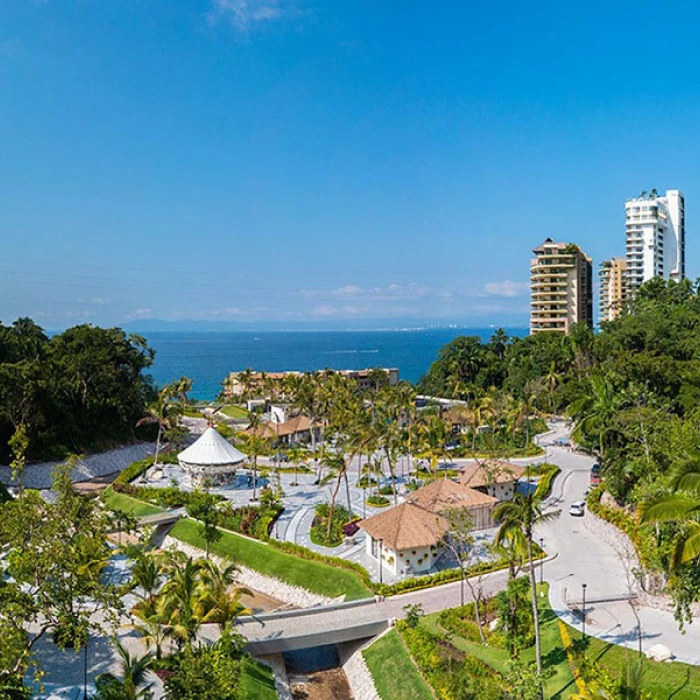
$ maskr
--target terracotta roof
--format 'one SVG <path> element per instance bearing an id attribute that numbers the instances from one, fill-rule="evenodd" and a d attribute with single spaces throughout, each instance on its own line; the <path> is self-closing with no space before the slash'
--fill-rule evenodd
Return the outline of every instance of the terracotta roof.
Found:
<path id="1" fill-rule="evenodd" d="M 402 550 L 439 544 L 448 527 L 447 521 L 441 516 L 412 503 L 406 502 L 359 522 L 359 526 L 375 539 L 382 539 L 384 544 L 388 547 L 395 550 Z"/>
<path id="2" fill-rule="evenodd" d="M 486 486 L 495 483 L 508 483 L 518 480 L 526 471 L 525 467 L 501 460 L 488 460 L 481 463 L 477 462 L 473 462 L 466 465 L 461 471 L 459 483 L 465 486 L 473 488 Z"/>
<path id="3" fill-rule="evenodd" d="M 284 422 L 278 424 L 273 422 L 267 421 L 260 423 L 256 433 L 264 437 L 269 438 L 284 437 L 298 433 L 311 431 L 311 421 L 307 416 L 300 414 Z M 248 432 L 252 432 L 249 427 Z"/>
<path id="4" fill-rule="evenodd" d="M 455 482 L 450 479 L 439 479 L 411 493 L 407 498 L 408 501 L 434 513 L 438 513 L 455 508 L 466 508 L 498 504 L 498 499 Z"/>

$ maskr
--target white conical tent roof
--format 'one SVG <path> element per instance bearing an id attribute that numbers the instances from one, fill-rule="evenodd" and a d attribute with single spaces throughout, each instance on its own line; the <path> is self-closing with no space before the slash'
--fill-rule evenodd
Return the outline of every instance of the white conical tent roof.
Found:
<path id="1" fill-rule="evenodd" d="M 237 464 L 245 460 L 246 456 L 234 447 L 213 427 L 209 427 L 190 447 L 178 454 L 178 460 L 182 465 L 201 467 L 218 467 Z"/>

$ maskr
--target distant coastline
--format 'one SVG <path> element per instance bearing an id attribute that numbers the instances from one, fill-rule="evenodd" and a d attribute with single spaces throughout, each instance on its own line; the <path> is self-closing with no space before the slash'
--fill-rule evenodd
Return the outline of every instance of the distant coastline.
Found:
<path id="1" fill-rule="evenodd" d="M 212 400 L 221 389 L 221 383 L 230 371 L 240 371 L 248 367 L 265 371 L 312 371 L 326 368 L 339 369 L 361 369 L 378 366 L 399 368 L 400 379 L 416 382 L 428 369 L 442 347 L 458 336 L 471 335 L 487 340 L 497 328 L 444 327 L 415 329 L 401 328 L 386 330 L 243 330 L 187 331 L 163 330 L 139 331 L 156 351 L 156 358 L 151 373 L 157 384 L 162 385 L 181 376 L 189 376 L 193 381 L 192 399 Z M 509 335 L 520 337 L 527 335 L 528 328 L 504 328 Z"/>

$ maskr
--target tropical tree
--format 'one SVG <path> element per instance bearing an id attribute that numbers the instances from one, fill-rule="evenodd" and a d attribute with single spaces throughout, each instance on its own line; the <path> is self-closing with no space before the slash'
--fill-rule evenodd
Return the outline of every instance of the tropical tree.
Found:
<path id="1" fill-rule="evenodd" d="M 46 635 L 52 635 L 60 647 L 71 646 L 79 650 L 92 632 L 104 633 L 111 624 L 117 624 L 123 607 L 122 593 L 117 586 L 106 582 L 103 576 L 111 555 L 107 534 L 111 527 L 110 517 L 94 499 L 89 499 L 73 491 L 70 474 L 79 459 L 75 458 L 55 470 L 53 488 L 57 495 L 56 503 L 48 504 L 35 492 L 25 492 L 23 498 L 5 502 L 0 508 L 0 539 L 6 551 L 4 563 L 6 577 L 0 586 L 0 686 L 15 681 L 21 685 L 36 645 Z"/>
<path id="2" fill-rule="evenodd" d="M 308 451 L 298 446 L 294 446 L 287 451 L 287 455 L 294 465 L 294 479 L 292 483 L 293 486 L 298 485 L 298 470 L 301 463 L 305 465 L 309 457 Z"/>
<path id="3" fill-rule="evenodd" d="M 158 393 L 156 401 L 148 408 L 148 416 L 139 420 L 137 426 L 156 423 L 158 428 L 156 442 L 156 448 L 154 458 L 154 465 L 158 465 L 158 459 L 162 448 L 164 435 L 176 429 L 183 412 L 183 404 L 178 397 L 173 385 L 165 385 Z"/>
<path id="4" fill-rule="evenodd" d="M 617 398 L 612 382 L 600 375 L 592 376 L 584 394 L 569 406 L 568 413 L 577 423 L 572 435 L 577 442 L 584 443 L 589 439 L 596 443 L 599 454 L 604 460 L 617 408 Z"/>
<path id="5" fill-rule="evenodd" d="M 190 517 L 200 522 L 200 533 L 205 541 L 205 557 L 209 560 L 209 552 L 211 544 L 221 539 L 222 535 L 218 527 L 221 520 L 220 513 L 217 509 L 218 500 L 214 495 L 209 493 L 195 492 L 193 500 L 187 507 L 187 512 Z"/>
<path id="6" fill-rule="evenodd" d="M 670 478 L 670 493 L 648 500 L 640 506 L 641 521 L 649 523 L 674 522 L 679 526 L 672 562 L 673 570 L 678 570 L 682 565 L 698 560 L 700 556 L 700 450 L 696 449 L 686 455 L 675 467 Z"/>
<path id="7" fill-rule="evenodd" d="M 154 663 L 154 657 L 150 652 L 140 657 L 133 656 L 116 638 L 113 642 L 120 660 L 121 672 L 119 678 L 111 673 L 101 674 L 96 680 L 96 690 L 95 700 L 151 700 L 154 696 L 151 689 L 153 684 L 146 685 L 147 677 L 152 671 Z"/>
<path id="8" fill-rule="evenodd" d="M 206 560 L 200 569 L 199 580 L 200 594 L 197 604 L 197 614 L 202 624 L 217 623 L 222 634 L 241 615 L 251 614 L 251 611 L 241 604 L 240 600 L 242 595 L 252 595 L 248 589 L 240 587 L 232 589 L 238 569 L 235 564 L 229 564 L 219 565 L 211 560 Z"/>
<path id="9" fill-rule="evenodd" d="M 533 532 L 536 525 L 543 523 L 558 516 L 558 512 L 543 513 L 541 498 L 534 493 L 523 494 L 517 493 L 511 501 L 499 503 L 494 510 L 494 517 L 500 524 L 496 540 L 496 544 L 501 544 L 508 539 L 524 541 L 527 552 L 531 590 L 531 595 L 535 635 L 536 657 L 538 674 L 542 674 L 542 655 L 538 611 L 535 570 L 533 564 Z"/>

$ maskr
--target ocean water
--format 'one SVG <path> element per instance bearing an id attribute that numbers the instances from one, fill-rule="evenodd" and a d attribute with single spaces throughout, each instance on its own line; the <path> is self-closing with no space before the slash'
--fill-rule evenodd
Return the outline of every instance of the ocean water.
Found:
<path id="1" fill-rule="evenodd" d="M 240 371 L 250 367 L 256 370 L 268 371 L 338 369 L 363 369 L 367 367 L 398 367 L 400 379 L 416 382 L 428 369 L 444 345 L 460 335 L 474 335 L 486 340 L 493 334 L 493 328 L 442 328 L 436 329 L 373 331 L 187 332 L 164 331 L 142 332 L 157 354 L 150 373 L 160 386 L 184 375 L 193 379 L 192 399 L 212 399 L 219 393 L 224 378 L 232 371 Z M 527 329 L 506 329 L 511 336 L 527 335 Z"/>

